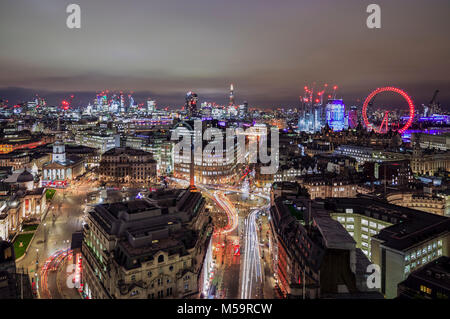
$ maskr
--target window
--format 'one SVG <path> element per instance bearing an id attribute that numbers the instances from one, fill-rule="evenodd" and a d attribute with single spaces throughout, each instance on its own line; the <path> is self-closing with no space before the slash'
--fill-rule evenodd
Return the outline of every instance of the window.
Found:
<path id="1" fill-rule="evenodd" d="M 362 239 L 368 240 L 369 238 L 369 236 L 364 234 L 361 235 Z"/>
<path id="2" fill-rule="evenodd" d="M 169 268 L 170 271 L 173 271 L 174 267 L 171 265 Z"/>
<path id="3" fill-rule="evenodd" d="M 421 285 L 420 288 L 421 291 L 428 294 L 431 294 L 432 290 L 432 289 L 427 287 L 423 285 Z"/>
<path id="4" fill-rule="evenodd" d="M 148 277 L 151 277 L 152 276 L 152 272 L 150 270 L 148 273 Z"/>
<path id="5" fill-rule="evenodd" d="M 131 281 L 135 281 L 136 277 L 135 279 L 135 275 L 131 275 Z"/>
<path id="6" fill-rule="evenodd" d="M 410 266 L 408 264 L 405 268 L 405 275 L 407 272 L 408 274 L 410 270 Z"/>
<path id="7" fill-rule="evenodd" d="M 131 296 L 134 296 L 139 294 L 140 293 L 136 290 L 134 290 L 131 292 Z"/>
<path id="8" fill-rule="evenodd" d="M 354 222 L 354 218 L 352 217 L 350 217 L 345 220 L 348 222 Z"/>
<path id="9" fill-rule="evenodd" d="M 164 254 L 163 256 L 162 254 L 158 256 L 158 263 L 160 263 L 164 262 Z"/>
<path id="10" fill-rule="evenodd" d="M 189 284 L 185 284 L 184 287 L 185 291 L 189 290 Z"/>
<path id="11" fill-rule="evenodd" d="M 405 256 L 405 260 L 407 263 L 410 259 L 410 256 L 408 255 Z"/>
<path id="12" fill-rule="evenodd" d="M 363 225 L 368 225 L 368 221 L 364 219 L 362 219 L 361 222 Z"/>

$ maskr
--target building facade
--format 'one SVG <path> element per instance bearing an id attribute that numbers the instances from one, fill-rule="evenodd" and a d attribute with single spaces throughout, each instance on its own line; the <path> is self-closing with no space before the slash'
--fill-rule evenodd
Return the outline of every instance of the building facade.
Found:
<path id="1" fill-rule="evenodd" d="M 209 248 L 212 231 L 211 221 L 205 212 L 205 201 L 200 193 L 187 190 L 168 190 L 152 193 L 151 198 L 120 203 L 98 205 L 89 214 L 88 222 L 84 229 L 84 237 L 82 246 L 83 262 L 83 293 L 86 298 L 99 299 L 123 299 L 198 298 L 203 290 L 204 276 L 205 263 L 208 262 L 205 257 Z"/>
<path id="2" fill-rule="evenodd" d="M 132 186 L 140 187 L 149 186 L 149 184 L 156 181 L 156 174 L 157 164 L 152 154 L 144 151 L 127 147 L 123 148 L 114 148 L 102 154 L 99 166 L 99 178 L 100 182 L 115 186 Z"/>

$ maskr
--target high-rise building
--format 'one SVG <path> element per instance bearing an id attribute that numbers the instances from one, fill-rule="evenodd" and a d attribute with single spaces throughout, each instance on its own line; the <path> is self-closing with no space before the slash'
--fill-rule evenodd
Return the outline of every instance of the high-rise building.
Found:
<path id="1" fill-rule="evenodd" d="M 147 113 L 153 113 L 156 109 L 156 102 L 154 100 L 148 99 L 147 102 Z"/>
<path id="2" fill-rule="evenodd" d="M 191 91 L 189 91 L 186 95 L 186 100 L 185 107 L 188 113 L 188 117 L 192 117 L 197 115 L 197 107 L 198 95 L 195 93 Z"/>
<path id="3" fill-rule="evenodd" d="M 352 129 L 356 128 L 358 125 L 358 119 L 357 106 L 351 106 L 348 115 L 348 127 Z"/>
<path id="4" fill-rule="evenodd" d="M 230 86 L 230 98 L 229 105 L 231 106 L 235 105 L 234 88 L 233 84 L 232 83 Z"/>
<path id="5" fill-rule="evenodd" d="M 241 118 L 245 118 L 247 116 L 248 112 L 248 102 L 246 101 L 245 100 L 243 104 L 239 106 L 239 117 Z"/>
<path id="6" fill-rule="evenodd" d="M 326 119 L 329 127 L 334 131 L 341 131 L 344 129 L 345 123 L 345 106 L 342 100 L 329 100 L 326 106 Z"/>

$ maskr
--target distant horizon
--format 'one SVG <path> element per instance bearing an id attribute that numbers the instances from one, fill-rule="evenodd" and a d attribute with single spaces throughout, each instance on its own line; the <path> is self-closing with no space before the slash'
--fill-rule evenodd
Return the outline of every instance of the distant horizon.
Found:
<path id="1" fill-rule="evenodd" d="M 136 103 L 144 103 L 149 99 L 155 100 L 157 107 L 174 109 L 184 106 L 184 98 L 187 91 L 179 94 L 167 95 L 160 95 L 151 91 L 113 90 L 106 89 L 102 90 L 75 92 L 77 91 L 54 91 L 36 90 L 25 88 L 0 88 L 0 100 L 4 99 L 8 101 L 9 106 L 32 101 L 38 96 L 45 99 L 49 106 L 61 106 L 61 101 L 69 99 L 71 95 L 75 95 L 71 106 L 80 107 L 86 107 L 89 103 L 93 104 L 96 94 L 108 90 L 110 95 L 122 92 L 125 96 L 132 95 Z M 237 92 L 235 88 L 235 94 L 236 106 L 248 102 L 250 108 L 262 109 L 293 108 L 297 108 L 301 106 L 299 97 L 294 101 L 285 100 L 285 102 L 280 101 L 277 105 L 261 105 L 253 104 L 251 100 L 245 98 L 245 95 L 241 97 L 238 90 Z M 200 91 L 191 89 L 199 95 L 198 107 L 202 102 L 215 103 L 220 106 L 228 105 L 228 93 L 225 88 L 223 94 L 210 94 L 202 95 Z M 359 98 L 351 97 L 348 99 L 338 91 L 336 95 L 336 99 L 342 99 L 346 106 L 361 106 L 367 96 Z M 417 108 L 423 105 L 427 105 L 431 99 L 433 91 L 428 99 L 424 98 L 423 101 L 417 101 L 412 93 L 407 92 L 412 98 Z M 392 97 L 385 97 L 382 105 L 391 106 L 397 103 L 400 98 L 393 101 Z M 441 105 L 443 112 L 449 112 L 449 104 L 440 102 L 439 93 L 437 100 Z M 324 105 L 328 99 L 324 98 Z M 367 91 L 368 96 L 371 91 Z"/>

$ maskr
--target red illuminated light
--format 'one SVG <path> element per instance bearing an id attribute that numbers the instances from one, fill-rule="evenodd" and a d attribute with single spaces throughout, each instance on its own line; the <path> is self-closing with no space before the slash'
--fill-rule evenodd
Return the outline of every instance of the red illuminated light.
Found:
<path id="1" fill-rule="evenodd" d="M 379 88 L 372 92 L 366 99 L 363 105 L 363 110 L 362 110 L 364 122 L 367 128 L 372 128 L 372 124 L 369 121 L 367 115 L 367 109 L 370 102 L 376 95 L 383 92 L 387 92 L 387 91 L 396 93 L 400 95 L 405 99 L 408 104 L 409 108 L 409 114 L 410 112 L 409 118 L 406 124 L 400 129 L 397 131 L 401 134 L 407 130 L 411 125 L 413 121 L 415 109 L 414 104 L 412 100 L 408 94 L 402 90 L 394 87 L 382 87 L 384 88 Z M 381 133 L 382 126 L 380 129 L 373 128 L 376 133 Z"/>

